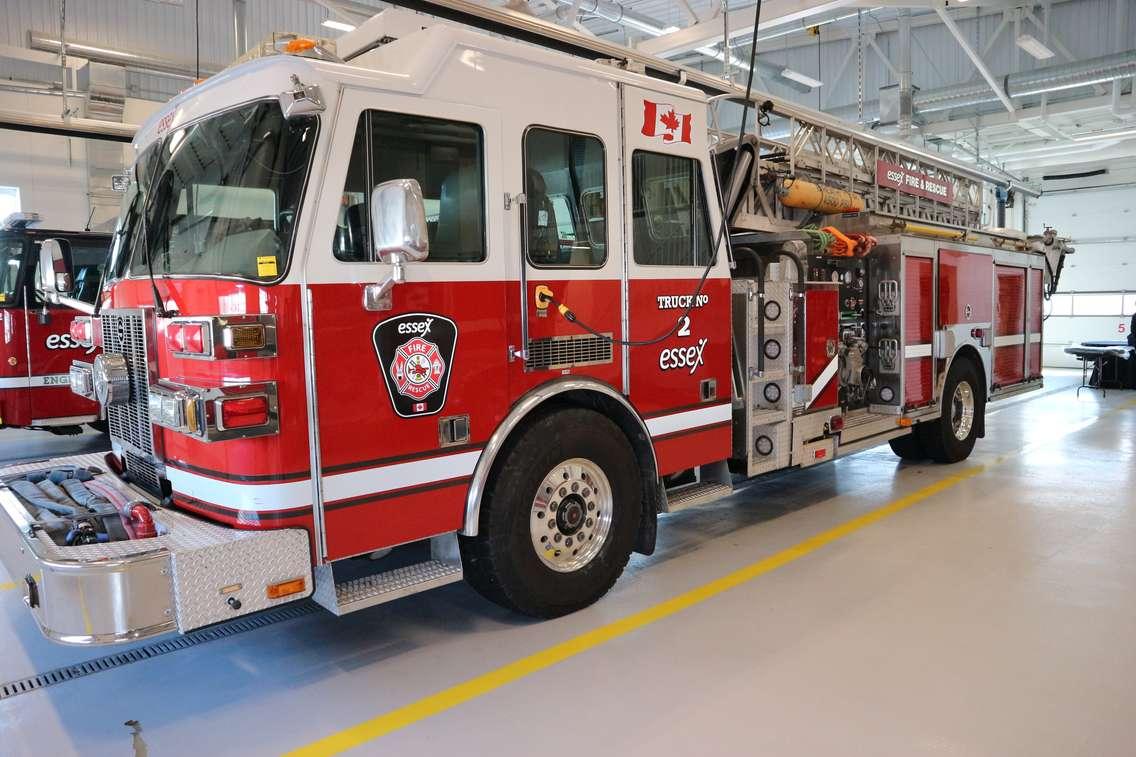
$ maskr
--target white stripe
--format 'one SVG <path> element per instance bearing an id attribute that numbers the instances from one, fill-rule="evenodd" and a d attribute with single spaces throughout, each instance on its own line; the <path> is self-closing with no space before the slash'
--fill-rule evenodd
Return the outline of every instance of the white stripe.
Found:
<path id="1" fill-rule="evenodd" d="M 906 345 L 904 349 L 904 358 L 906 359 L 926 357 L 930 357 L 932 354 L 932 344 L 921 344 L 919 345 Z"/>
<path id="2" fill-rule="evenodd" d="M 805 407 L 810 406 L 820 395 L 826 386 L 836 374 L 838 367 L 839 357 L 837 356 L 832 358 L 810 387 L 810 397 Z"/>
<path id="3" fill-rule="evenodd" d="M 1039 333 L 1034 333 L 1030 335 L 1029 340 L 1030 343 L 1040 343 L 1042 340 L 1042 335 Z"/>
<path id="4" fill-rule="evenodd" d="M 994 347 L 1019 346 L 1023 345 L 1025 342 L 1025 334 L 1017 334 L 1015 335 L 1006 335 L 996 337 L 994 341 Z"/>
<path id="5" fill-rule="evenodd" d="M 646 423 L 649 433 L 654 437 L 731 420 L 732 416 L 731 403 L 725 403 L 672 414 L 650 419 Z"/>
<path id="6" fill-rule="evenodd" d="M 480 450 L 468 452 L 339 474 L 323 477 L 323 493 L 325 502 L 342 500 L 471 475 L 481 454 Z"/>
<path id="7" fill-rule="evenodd" d="M 69 386 L 69 374 L 64 373 L 62 374 L 56 374 L 42 375 L 27 377 L 0 377 L 0 389 L 9 388 L 23 388 L 49 386 Z"/>
<path id="8" fill-rule="evenodd" d="M 166 474 L 175 492 L 210 503 L 238 510 L 261 511 L 275 511 L 309 506 L 311 502 L 311 479 L 292 482 L 270 483 L 259 484 L 216 480 L 205 476 L 168 466 Z"/>
<path id="9" fill-rule="evenodd" d="M 481 452 L 477 450 L 468 452 L 327 476 L 323 477 L 325 501 L 338 501 L 471 475 Z M 311 504 L 311 479 L 274 483 L 251 483 L 219 480 L 169 466 L 166 471 L 172 486 L 177 493 L 233 509 L 265 512 L 305 507 Z"/>

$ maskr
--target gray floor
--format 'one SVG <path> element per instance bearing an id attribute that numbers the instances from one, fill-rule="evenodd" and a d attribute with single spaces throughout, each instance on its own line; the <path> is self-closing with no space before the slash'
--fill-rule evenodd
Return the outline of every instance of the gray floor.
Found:
<path id="1" fill-rule="evenodd" d="M 535 624 L 500 611 L 460 584 L 338 619 L 316 614 L 0 701 L 0 755 L 134 754 L 127 720 L 138 720 L 149 754 L 272 754 L 293 750 L 393 710 L 405 727 L 369 742 L 351 731 L 329 746 L 361 744 L 355 753 L 394 755 L 762 754 L 1109 755 L 1133 755 L 1136 681 L 1136 392 L 1073 392 L 1068 374 L 1050 377 L 1047 392 L 993 406 L 986 437 L 968 462 L 951 467 L 901 464 L 885 446 L 832 464 L 759 481 L 724 503 L 666 518 L 656 556 L 635 559 L 615 590 L 597 606 L 558 621 Z M 427 717 L 407 705 L 696 588 L 897 500 L 910 504 L 778 568 L 666 617 Z M 14 590 L 0 591 L 0 683 L 103 653 L 55 646 L 40 638 Z M 0 454 L 20 455 L 10 448 L 0 431 Z"/>

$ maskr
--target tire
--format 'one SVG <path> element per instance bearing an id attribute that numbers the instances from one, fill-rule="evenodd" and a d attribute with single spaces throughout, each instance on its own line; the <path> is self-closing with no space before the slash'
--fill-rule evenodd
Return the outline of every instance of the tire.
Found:
<path id="1" fill-rule="evenodd" d="M 593 604 L 612 587 L 627 564 L 635 542 L 643 498 L 636 456 L 624 433 L 607 417 L 588 409 L 566 408 L 544 414 L 533 421 L 506 446 L 491 476 L 481 505 L 478 536 L 459 539 L 466 580 L 486 598 L 509 609 L 538 618 L 559 617 Z"/>
<path id="2" fill-rule="evenodd" d="M 958 359 L 953 364 L 946 380 L 942 397 L 942 414 L 938 420 L 917 426 L 917 433 L 924 448 L 931 459 L 940 463 L 956 463 L 969 457 L 977 439 L 978 420 L 984 412 L 985 403 L 978 371 L 970 359 Z"/>
<path id="3" fill-rule="evenodd" d="M 892 450 L 897 456 L 906 461 L 920 461 L 928 459 L 928 454 L 923 445 L 918 433 L 913 431 L 904 436 L 889 440 L 889 444 Z"/>

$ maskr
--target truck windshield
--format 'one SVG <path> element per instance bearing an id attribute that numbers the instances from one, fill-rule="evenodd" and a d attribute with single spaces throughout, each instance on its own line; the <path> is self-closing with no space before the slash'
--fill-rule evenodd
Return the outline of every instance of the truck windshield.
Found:
<path id="1" fill-rule="evenodd" d="M 275 280 L 285 269 L 316 133 L 317 119 L 311 115 L 285 120 L 277 101 L 267 101 L 236 108 L 167 134 L 146 149 L 136 164 L 134 185 L 124 202 L 124 212 L 115 243 L 115 258 L 129 248 L 130 271 L 133 276 L 160 275 L 225 275 L 260 280 Z"/>

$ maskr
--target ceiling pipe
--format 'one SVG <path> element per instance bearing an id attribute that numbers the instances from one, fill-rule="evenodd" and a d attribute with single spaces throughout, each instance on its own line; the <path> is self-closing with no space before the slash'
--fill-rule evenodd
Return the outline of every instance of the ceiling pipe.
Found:
<path id="1" fill-rule="evenodd" d="M 1011 98 L 1020 98 L 1088 86 L 1099 83 L 1122 80 L 1136 76 L 1136 49 L 1124 52 L 1081 61 L 1054 65 L 1008 75 L 1002 78 L 1004 92 Z M 922 90 L 915 93 L 912 98 L 916 112 L 925 114 L 1001 102 L 999 98 L 985 82 L 963 84 L 932 90 Z M 831 114 L 844 118 L 854 118 L 857 106 L 849 105 L 829 110 Z M 875 107 L 878 114 L 878 101 L 865 104 Z"/>
<path id="2" fill-rule="evenodd" d="M 6 129 L 43 134 L 127 143 L 131 142 L 138 127 L 135 125 L 92 119 L 73 117 L 65 119 L 61 117 L 17 111 L 0 111 L 0 129 Z"/>
<path id="3" fill-rule="evenodd" d="M 249 48 L 246 21 L 247 4 L 245 0 L 233 0 L 233 17 L 234 39 L 235 54 L 234 59 L 240 58 Z"/>
<path id="4" fill-rule="evenodd" d="M 80 41 L 69 39 L 66 44 L 68 54 L 78 56 L 92 61 L 121 66 L 130 69 L 162 74 L 192 81 L 196 78 L 194 74 L 195 66 L 190 62 L 167 59 L 147 53 L 111 48 Z M 58 36 L 29 30 L 29 48 L 59 54 L 62 49 Z M 203 77 L 211 76 L 222 71 L 221 67 L 213 65 L 202 65 L 201 72 Z"/>
<path id="5" fill-rule="evenodd" d="M 678 27 L 670 26 L 664 27 L 658 20 L 638 14 L 611 0 L 580 0 L 578 13 L 594 16 L 618 25 L 631 28 L 651 36 L 656 37 L 676 31 Z M 695 51 L 701 55 L 722 62 L 724 66 L 734 66 L 743 71 L 749 71 L 748 61 L 743 61 L 732 54 L 729 50 L 719 51 L 709 47 L 703 47 Z M 778 77 L 778 83 L 802 93 L 811 92 L 813 88 L 780 76 L 784 67 L 758 60 L 756 66 L 772 76 Z M 563 6 L 572 7 L 576 5 L 576 0 L 553 0 Z"/>

